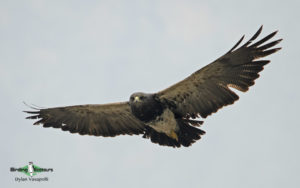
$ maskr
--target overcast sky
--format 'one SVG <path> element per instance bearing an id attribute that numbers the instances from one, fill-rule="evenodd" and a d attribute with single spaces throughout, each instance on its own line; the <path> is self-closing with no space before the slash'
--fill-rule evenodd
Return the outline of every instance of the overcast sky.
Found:
<path id="1" fill-rule="evenodd" d="M 0 134 L 1 154 L 0 167 L 2 187 L 60 187 L 64 186 L 77 187 L 126 187 L 135 188 L 166 187 L 245 188 L 262 187 L 267 188 L 300 187 L 300 164 L 299 83 L 300 79 L 299 44 L 300 24 L 299 1 L 254 0 L 245 2 L 239 0 L 219 1 L 214 0 L 204 1 L 155 0 L 143 1 L 52 1 L 38 0 L 18 1 L 0 0 L 0 109 L 2 130 Z M 246 94 L 240 93 L 240 100 L 206 119 L 202 128 L 208 133 L 191 147 L 177 149 L 160 146 L 138 136 L 126 136 L 111 138 L 81 136 L 50 128 L 46 129 L 39 126 L 33 126 L 33 121 L 25 119 L 24 110 L 28 110 L 23 101 L 43 107 L 51 107 L 81 104 L 104 103 L 128 100 L 130 94 L 137 91 L 154 92 L 161 90 L 182 79 L 227 52 L 244 33 L 248 40 L 257 30 L 261 24 L 265 25 L 262 36 L 279 29 L 276 39 L 283 38 L 281 51 L 268 57 L 272 61 L 261 74 L 255 85 Z M 54 169 L 54 173 L 41 173 L 35 177 L 49 177 L 49 182 L 35 183 L 30 182 L 16 183 L 14 177 L 27 177 L 21 173 L 8 171 L 10 167 L 23 167 L 30 161 L 41 167 Z"/>

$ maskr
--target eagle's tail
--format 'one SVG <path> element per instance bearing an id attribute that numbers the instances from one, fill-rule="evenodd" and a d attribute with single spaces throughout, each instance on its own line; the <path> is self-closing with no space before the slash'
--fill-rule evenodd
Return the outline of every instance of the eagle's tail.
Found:
<path id="1" fill-rule="evenodd" d="M 181 145 L 187 147 L 191 145 L 202 137 L 200 136 L 206 133 L 202 130 L 194 127 L 192 126 L 199 126 L 203 123 L 202 121 L 190 120 L 181 119 L 177 119 L 177 123 L 179 127 L 179 129 L 176 133 L 178 139 L 175 139 L 171 138 L 165 134 L 164 133 L 160 133 L 156 131 L 152 128 L 151 127 L 147 127 L 145 132 L 143 136 L 143 138 L 150 138 L 153 143 L 157 143 L 160 145 L 176 147 L 180 147 Z"/>
<path id="2" fill-rule="evenodd" d="M 205 131 L 202 130 L 195 127 L 193 126 L 200 126 L 203 122 L 204 121 L 189 120 L 181 119 L 177 119 L 177 124 L 178 124 L 180 129 L 177 134 L 178 134 L 178 142 L 182 145 L 186 147 L 190 146 L 192 144 L 201 138 L 202 137 L 200 136 L 205 134 Z"/>

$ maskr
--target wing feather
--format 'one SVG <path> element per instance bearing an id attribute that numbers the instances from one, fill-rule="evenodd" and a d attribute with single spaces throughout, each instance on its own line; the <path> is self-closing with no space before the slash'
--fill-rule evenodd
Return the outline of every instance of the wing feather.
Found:
<path id="1" fill-rule="evenodd" d="M 257 59 L 267 56 L 280 50 L 282 48 L 277 48 L 269 49 L 279 43 L 282 39 L 277 40 L 264 44 L 273 37 L 274 37 L 277 31 L 273 32 L 257 42 L 253 44 L 251 43 L 261 34 L 262 28 L 261 26 L 258 31 L 245 44 L 238 48 L 237 48 L 242 41 L 244 36 L 235 44 L 233 48 L 224 55 L 215 61 L 192 74 L 192 75 L 172 86 L 164 90 L 157 93 L 161 101 L 165 101 L 168 104 L 172 104 L 172 108 L 175 113 L 183 117 L 190 117 L 195 118 L 200 116 L 204 118 L 217 111 L 224 106 L 232 104 L 239 99 L 238 95 L 229 88 L 234 88 L 240 91 L 245 92 L 254 84 L 254 80 L 259 77 L 259 72 L 263 70 L 264 65 L 268 64 L 271 61 Z"/>
<path id="2" fill-rule="evenodd" d="M 41 109 L 35 109 L 38 111 L 24 111 L 32 115 L 26 118 L 29 119 L 40 119 L 34 123 L 34 125 L 43 124 L 43 127 L 47 127 L 60 128 L 64 131 L 68 131 L 72 133 L 78 133 L 82 135 L 107 136 L 114 136 L 122 134 L 140 134 L 144 133 L 145 125 L 140 121 L 134 117 L 131 113 L 130 107 L 128 102 L 124 102 L 122 103 L 116 103 L 100 105 L 82 105 L 62 107 Z"/>

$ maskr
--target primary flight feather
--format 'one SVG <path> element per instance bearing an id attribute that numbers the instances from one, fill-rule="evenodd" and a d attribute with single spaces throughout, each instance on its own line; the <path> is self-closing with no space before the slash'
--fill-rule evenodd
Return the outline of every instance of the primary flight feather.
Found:
<path id="1" fill-rule="evenodd" d="M 259 77 L 259 72 L 263 70 L 264 65 L 271 61 L 259 59 L 276 52 L 282 48 L 272 48 L 283 39 L 279 39 L 271 42 L 268 41 L 278 32 L 273 32 L 257 42 L 254 42 L 261 32 L 262 26 L 251 39 L 238 48 L 244 37 L 244 35 L 227 53 L 208 65 L 197 71 L 185 79 L 166 89 L 157 93 L 145 94 L 147 93 L 135 93 L 131 95 L 128 102 L 93 105 L 81 105 L 62 107 L 39 109 L 35 111 L 24 111 L 32 115 L 26 119 L 39 119 L 33 125 L 41 124 L 45 127 L 61 128 L 62 130 L 83 135 L 108 136 L 143 134 L 143 138 L 150 138 L 152 142 L 162 145 L 175 147 L 188 146 L 200 139 L 205 132 L 198 128 L 203 122 L 198 120 L 199 117 L 205 118 L 224 106 L 234 103 L 240 97 L 230 88 L 234 88 L 240 91 L 245 92 L 254 84 L 254 80 Z"/>

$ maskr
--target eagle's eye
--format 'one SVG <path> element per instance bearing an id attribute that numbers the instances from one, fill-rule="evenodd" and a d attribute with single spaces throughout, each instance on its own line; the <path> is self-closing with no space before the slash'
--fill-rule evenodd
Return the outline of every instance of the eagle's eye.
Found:
<path id="1" fill-rule="evenodd" d="M 130 101 L 133 101 L 134 99 L 135 98 L 131 96 L 130 99 Z"/>
<path id="2" fill-rule="evenodd" d="M 141 96 L 139 97 L 141 100 L 145 99 L 145 96 Z"/>

